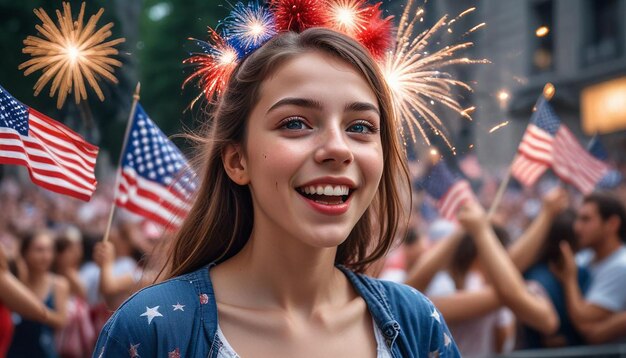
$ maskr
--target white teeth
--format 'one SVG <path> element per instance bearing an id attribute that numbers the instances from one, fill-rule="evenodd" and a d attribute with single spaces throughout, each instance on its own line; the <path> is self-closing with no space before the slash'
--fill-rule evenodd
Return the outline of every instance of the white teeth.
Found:
<path id="1" fill-rule="evenodd" d="M 306 194 L 313 194 L 331 196 L 344 196 L 349 194 L 349 187 L 344 185 L 333 186 L 331 185 L 318 185 L 316 186 L 307 186 L 301 187 L 298 189 Z"/>

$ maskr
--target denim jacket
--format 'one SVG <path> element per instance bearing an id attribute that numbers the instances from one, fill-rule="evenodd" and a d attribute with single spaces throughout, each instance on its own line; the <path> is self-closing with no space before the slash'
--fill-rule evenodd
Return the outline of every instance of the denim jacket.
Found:
<path id="1" fill-rule="evenodd" d="M 114 314 L 102 329 L 94 351 L 94 357 L 204 357 L 215 358 L 222 344 L 217 335 L 218 319 L 216 302 L 207 266 L 198 270 L 143 289 L 127 300 Z M 357 292 L 364 299 L 375 322 L 381 330 L 394 357 L 461 357 L 441 314 L 428 299 L 416 290 L 407 286 L 375 279 L 352 272 L 340 266 Z"/>

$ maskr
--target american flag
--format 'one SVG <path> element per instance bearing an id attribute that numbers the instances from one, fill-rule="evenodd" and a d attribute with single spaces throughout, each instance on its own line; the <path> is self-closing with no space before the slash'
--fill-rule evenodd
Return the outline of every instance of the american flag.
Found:
<path id="1" fill-rule="evenodd" d="M 52 191 L 87 201 L 91 198 L 97 183 L 94 172 L 98 148 L 87 142 L 72 130 L 29 107 L 19 102 L 0 86 L 0 164 L 8 164 L 21 165 L 27 167 L 32 181 L 38 185 Z"/>
<path id="2" fill-rule="evenodd" d="M 178 227 L 189 209 L 191 197 L 196 188 L 195 175 L 179 150 L 150 119 L 140 104 L 137 104 L 130 128 L 125 149 L 122 155 L 122 163 L 116 204 L 165 227 Z"/>
<path id="3" fill-rule="evenodd" d="M 563 124 L 547 101 L 542 97 L 538 102 L 536 110 L 532 115 L 531 120 L 518 149 L 518 153 L 512 165 L 512 175 L 523 184 L 527 186 L 531 185 L 550 167 L 565 182 L 574 186 L 585 195 L 592 192 L 596 185 L 608 170 L 608 166 L 591 155 L 580 145 L 576 138 L 567 127 Z"/>
<path id="4" fill-rule="evenodd" d="M 441 216 L 445 219 L 453 221 L 456 220 L 456 215 L 460 206 L 469 201 L 477 200 L 468 181 L 464 179 L 459 175 L 454 174 L 448 167 L 444 160 L 440 160 L 421 181 L 420 186 L 431 196 L 437 200 L 437 207 Z"/>
<path id="5" fill-rule="evenodd" d="M 469 178 L 474 180 L 482 178 L 482 169 L 479 162 L 477 157 L 475 153 L 471 153 L 466 155 L 461 159 L 460 159 L 458 163 L 459 167 L 463 173 Z"/>
<path id="6" fill-rule="evenodd" d="M 608 171 L 600 180 L 597 184 L 596 187 L 600 189 L 610 189 L 618 186 L 622 182 L 623 178 L 622 174 L 617 170 L 611 167 L 610 167 Z M 590 140 L 587 148 L 591 155 L 592 155 L 599 160 L 608 164 L 609 156 L 604 146 L 597 135 Z"/>

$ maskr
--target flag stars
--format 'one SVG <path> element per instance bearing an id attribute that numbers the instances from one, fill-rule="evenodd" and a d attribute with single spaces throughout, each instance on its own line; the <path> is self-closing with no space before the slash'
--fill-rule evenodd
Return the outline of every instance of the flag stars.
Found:
<path id="1" fill-rule="evenodd" d="M 177 310 L 181 311 L 185 311 L 184 310 L 185 305 L 180 305 L 182 304 L 178 303 L 178 301 L 176 305 L 172 305 L 173 309 L 173 311 L 177 311 Z"/>
<path id="2" fill-rule="evenodd" d="M 432 314 L 431 312 L 431 317 L 435 319 L 438 323 L 441 323 L 440 319 L 440 315 L 438 311 L 435 309 L 434 308 Z"/>
<path id="3" fill-rule="evenodd" d="M 139 357 L 138 350 L 138 346 L 139 348 L 140 343 L 133 345 L 131 342 L 129 349 L 129 356 L 132 358 Z"/>
<path id="4" fill-rule="evenodd" d="M 146 308 L 146 312 L 145 312 L 139 316 L 142 317 L 147 317 L 148 323 L 149 324 L 151 324 L 152 320 L 156 317 L 163 317 L 161 313 L 158 312 L 158 310 L 160 306 L 156 306 L 151 308 L 147 307 Z"/>

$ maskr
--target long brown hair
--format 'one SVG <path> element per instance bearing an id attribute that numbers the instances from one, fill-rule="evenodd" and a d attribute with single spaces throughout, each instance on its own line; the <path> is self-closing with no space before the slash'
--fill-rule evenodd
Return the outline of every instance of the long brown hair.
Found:
<path id="1" fill-rule="evenodd" d="M 262 83 L 280 64 L 293 57 L 312 51 L 320 51 L 338 58 L 353 66 L 368 82 L 377 97 L 381 116 L 381 136 L 384 164 L 383 175 L 373 202 L 357 223 L 345 241 L 338 247 L 335 262 L 346 266 L 357 272 L 363 272 L 369 264 L 385 255 L 393 243 L 400 221 L 405 228 L 407 218 L 400 196 L 402 184 L 410 189 L 410 181 L 407 167 L 399 136 L 390 93 L 378 66 L 365 48 L 347 36 L 325 28 L 312 28 L 298 34 L 291 32 L 278 35 L 241 62 L 235 70 L 217 104 L 211 120 L 206 122 L 203 135 L 195 139 L 200 140 L 199 155 L 199 174 L 201 182 L 193 205 L 176 236 L 168 260 L 169 278 L 190 272 L 212 262 L 219 263 L 233 256 L 241 250 L 248 240 L 253 227 L 252 199 L 248 187 L 238 185 L 230 180 L 223 166 L 222 152 L 229 143 L 245 144 L 245 128 L 251 112 L 259 98 L 259 90 Z"/>

